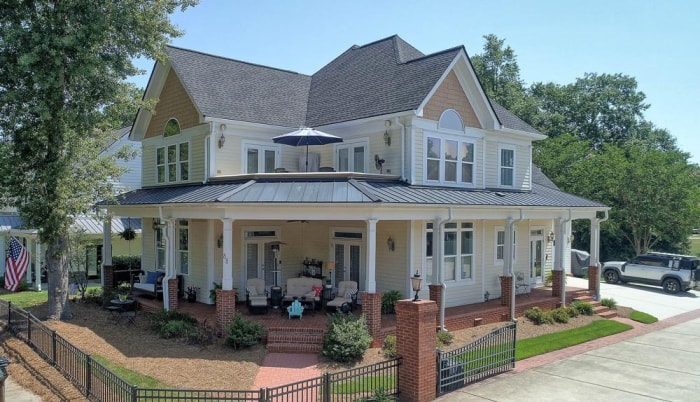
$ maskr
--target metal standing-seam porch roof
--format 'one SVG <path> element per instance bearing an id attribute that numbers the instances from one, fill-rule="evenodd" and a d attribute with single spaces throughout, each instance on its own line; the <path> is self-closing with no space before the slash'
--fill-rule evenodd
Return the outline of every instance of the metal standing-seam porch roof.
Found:
<path id="1" fill-rule="evenodd" d="M 131 191 L 118 197 L 117 204 L 124 206 L 134 205 L 201 204 L 297 203 L 308 204 L 320 203 L 357 204 L 449 205 L 572 208 L 576 207 L 593 208 L 608 208 L 603 204 L 534 183 L 532 191 L 508 191 L 500 189 L 471 189 L 410 185 L 397 179 L 381 179 L 344 177 L 309 180 L 294 178 L 274 177 L 258 178 L 227 182 L 163 188 L 147 188 Z"/>

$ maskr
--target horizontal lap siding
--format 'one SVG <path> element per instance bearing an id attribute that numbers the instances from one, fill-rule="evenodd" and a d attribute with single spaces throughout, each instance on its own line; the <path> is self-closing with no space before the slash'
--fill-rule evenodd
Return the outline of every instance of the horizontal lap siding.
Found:
<path id="1" fill-rule="evenodd" d="M 390 290 L 396 290 L 400 291 L 404 298 L 408 298 L 408 278 L 409 272 L 416 272 L 408 266 L 408 222 L 404 221 L 380 221 L 377 225 L 377 244 L 376 267 L 376 277 L 377 291 L 383 293 Z M 394 243 L 395 247 L 394 251 L 390 251 L 387 244 L 387 240 L 390 235 Z"/>

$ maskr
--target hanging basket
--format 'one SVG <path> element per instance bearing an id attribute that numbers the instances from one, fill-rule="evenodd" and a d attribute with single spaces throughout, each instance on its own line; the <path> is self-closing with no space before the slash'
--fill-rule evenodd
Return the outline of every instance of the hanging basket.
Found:
<path id="1" fill-rule="evenodd" d="M 130 227 L 127 227 L 118 235 L 125 240 L 130 241 L 135 239 L 136 238 L 136 234 L 135 230 Z"/>

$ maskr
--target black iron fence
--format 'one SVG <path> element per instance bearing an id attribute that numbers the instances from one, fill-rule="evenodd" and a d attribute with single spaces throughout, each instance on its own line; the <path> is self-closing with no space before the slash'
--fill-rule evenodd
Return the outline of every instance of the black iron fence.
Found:
<path id="1" fill-rule="evenodd" d="M 18 338 L 24 341 L 49 363 L 57 369 L 91 401 L 110 402 L 165 402 L 176 401 L 199 402 L 229 401 L 262 402 L 311 401 L 345 402 L 369 399 L 379 396 L 396 396 L 399 392 L 399 377 L 398 368 L 401 363 L 401 357 L 366 366 L 335 373 L 326 373 L 318 377 L 281 386 L 242 391 L 222 390 L 188 390 L 139 388 L 128 383 L 113 372 L 76 347 L 45 325 L 30 313 L 4 300 L 0 300 L 0 321 L 6 322 L 10 331 Z"/>
<path id="2" fill-rule="evenodd" d="M 488 334 L 463 347 L 448 352 L 444 352 L 438 349 L 437 354 L 437 390 L 438 394 L 455 390 L 485 378 L 513 369 L 515 365 L 516 339 L 516 332 L 517 324 L 515 320 L 506 325 L 493 330 Z"/>

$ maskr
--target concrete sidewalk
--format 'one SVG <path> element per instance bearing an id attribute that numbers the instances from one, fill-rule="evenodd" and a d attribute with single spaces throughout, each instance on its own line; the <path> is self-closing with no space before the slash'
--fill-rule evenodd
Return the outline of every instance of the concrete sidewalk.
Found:
<path id="1" fill-rule="evenodd" d="M 39 396 L 17 384 L 11 377 L 8 377 L 5 382 L 5 400 L 9 402 L 41 402 L 42 400 Z"/>

